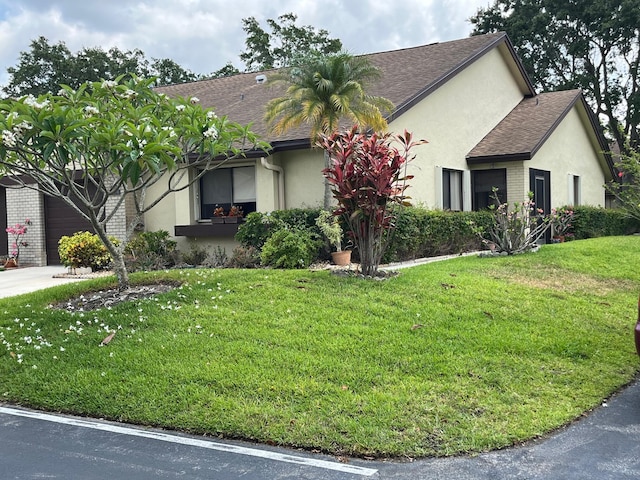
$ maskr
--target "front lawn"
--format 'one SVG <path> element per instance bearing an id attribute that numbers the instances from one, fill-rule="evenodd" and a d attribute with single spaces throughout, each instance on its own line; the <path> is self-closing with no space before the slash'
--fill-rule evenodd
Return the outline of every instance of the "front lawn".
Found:
<path id="1" fill-rule="evenodd" d="M 0 301 L 0 400 L 20 405 L 155 426 L 361 456 L 426 456 L 476 452 L 508 446 L 543 434 L 577 418 L 634 378 L 638 365 L 632 334 L 640 285 L 640 237 L 612 237 L 545 246 L 538 253 L 498 258 L 465 257 L 402 270 L 399 276 L 381 282 L 334 276 L 326 272 L 259 270 L 185 270 L 131 276 L 134 281 L 180 280 L 182 287 L 154 298 L 85 313 L 51 309 L 49 305 L 96 288 L 115 285 L 111 279 L 92 280 Z M 117 333 L 107 346 L 99 344 L 114 329 Z"/>

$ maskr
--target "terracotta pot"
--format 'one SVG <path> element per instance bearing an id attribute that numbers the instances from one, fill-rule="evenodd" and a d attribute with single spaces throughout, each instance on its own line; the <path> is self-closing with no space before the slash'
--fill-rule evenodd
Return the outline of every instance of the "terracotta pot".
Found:
<path id="1" fill-rule="evenodd" d="M 566 238 L 562 235 L 558 235 L 560 236 L 554 236 L 552 240 L 553 240 L 553 243 L 564 243 L 565 239 Z"/>
<path id="2" fill-rule="evenodd" d="M 345 250 L 338 252 L 331 252 L 332 259 L 334 264 L 340 266 L 345 266 L 351 264 L 351 250 Z"/>
<path id="3" fill-rule="evenodd" d="M 10 269 L 11 268 L 17 268 L 18 266 L 18 265 L 15 259 L 11 258 L 7 260 L 4 265 L 4 268 Z"/>

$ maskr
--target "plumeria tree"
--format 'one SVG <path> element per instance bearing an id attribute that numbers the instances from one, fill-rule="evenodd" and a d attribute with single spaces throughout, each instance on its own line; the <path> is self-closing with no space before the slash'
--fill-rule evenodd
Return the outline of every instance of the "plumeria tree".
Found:
<path id="1" fill-rule="evenodd" d="M 365 276 L 375 275 L 390 239 L 394 226 L 395 217 L 390 207 L 394 204 L 406 204 L 408 199 L 405 191 L 412 176 L 406 173 L 407 163 L 415 157 L 409 152 L 416 146 L 427 142 L 424 140 L 414 141 L 411 133 L 406 131 L 401 135 L 395 135 L 390 133 L 369 135 L 357 132 L 359 127 L 355 126 L 347 133 L 335 133 L 329 136 L 322 136 L 316 144 L 328 152 L 330 157 L 330 165 L 322 172 L 330 185 L 338 206 L 334 213 L 343 216 L 349 227 L 351 236 L 359 252 L 361 271 Z"/>
<path id="2" fill-rule="evenodd" d="M 186 189 L 209 170 L 232 158 L 240 156 L 248 149 L 266 148 L 249 129 L 200 106 L 197 99 L 169 98 L 152 90 L 154 79 L 143 80 L 136 77 L 122 76 L 116 80 L 82 84 L 77 90 L 63 85 L 59 92 L 38 97 L 29 96 L 0 102 L 0 174 L 13 176 L 14 186 L 35 189 L 46 195 L 61 199 L 89 222 L 111 254 L 120 289 L 125 289 L 130 285 L 122 251 L 126 241 L 117 246 L 107 234 L 107 225 L 129 197 L 135 209 L 135 216 L 127 227 L 128 238 L 142 215 L 171 193 Z M 153 185 L 154 197 L 149 199 L 147 193 Z"/>

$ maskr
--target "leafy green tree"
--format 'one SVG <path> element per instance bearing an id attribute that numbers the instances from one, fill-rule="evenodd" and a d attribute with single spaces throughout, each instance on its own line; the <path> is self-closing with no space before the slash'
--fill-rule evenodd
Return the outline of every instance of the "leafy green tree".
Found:
<path id="1" fill-rule="evenodd" d="M 207 78 L 219 78 L 231 76 L 241 73 L 230 61 L 225 66 L 207 76 Z"/>
<path id="2" fill-rule="evenodd" d="M 582 89 L 598 115 L 606 124 L 608 133 L 622 152 L 626 151 L 628 138 L 632 148 L 640 145 L 640 68 L 640 0 L 495 0 L 492 5 L 481 9 L 469 20 L 475 25 L 474 34 L 507 31 L 528 72 L 538 87 L 544 90 Z"/>
<path id="3" fill-rule="evenodd" d="M 174 61 L 168 58 L 160 59 L 153 58 L 151 63 L 149 75 L 156 78 L 155 85 L 165 85 L 185 83 L 198 80 L 202 77 L 189 70 L 182 67 Z"/>
<path id="4" fill-rule="evenodd" d="M 323 29 L 317 30 L 311 26 L 299 26 L 295 24 L 297 17 L 294 13 L 287 13 L 275 19 L 266 19 L 270 32 L 265 31 L 254 17 L 242 19 L 243 29 L 247 35 L 245 42 L 246 50 L 240 55 L 240 59 L 245 63 L 247 71 L 258 71 L 291 66 L 297 57 L 304 54 L 316 53 L 326 55 L 340 52 L 342 48 L 341 40 L 329 38 L 328 32 Z"/>
<path id="5" fill-rule="evenodd" d="M 123 252 L 127 237 L 118 247 L 107 234 L 107 224 L 130 197 L 137 215 L 128 227 L 128 238 L 143 213 L 151 209 L 170 193 L 186 189 L 221 160 L 241 156 L 247 148 L 266 148 L 249 129 L 201 107 L 196 99 L 173 99 L 158 93 L 152 87 L 153 80 L 127 76 L 116 80 L 82 84 L 77 90 L 64 85 L 56 95 L 27 96 L 0 102 L 0 175 L 12 176 L 18 187 L 30 188 L 60 199 L 73 208 L 92 225 L 112 257 L 120 288 L 127 289 L 129 282 Z M 152 197 L 147 188 L 155 185 L 159 193 Z M 189 174 L 197 166 L 199 174 Z"/>
<path id="6" fill-rule="evenodd" d="M 51 45 L 45 37 L 41 37 L 31 42 L 30 50 L 21 52 L 18 66 L 8 68 L 9 82 L 3 89 L 4 93 L 13 97 L 31 94 L 35 96 L 49 92 L 56 93 L 62 84 L 77 88 L 84 82 L 112 80 L 123 74 L 129 74 L 144 78 L 157 77 L 156 83 L 161 85 L 195 80 L 199 78 L 196 74 L 183 68 L 171 59 L 154 59 L 150 63 L 141 50 L 122 51 L 115 47 L 106 51 L 98 47 L 85 48 L 75 54 L 71 52 L 63 42 Z"/>
<path id="7" fill-rule="evenodd" d="M 272 132 L 279 135 L 304 123 L 309 124 L 312 144 L 323 134 L 328 135 L 336 131 L 342 119 L 346 119 L 363 129 L 370 128 L 376 131 L 386 130 L 387 124 L 382 112 L 392 112 L 393 104 L 385 98 L 366 94 L 368 83 L 380 77 L 380 71 L 364 57 L 355 57 L 347 53 L 341 53 L 324 56 L 309 56 L 298 64 L 272 76 L 268 82 L 275 84 L 284 84 L 287 88 L 285 95 L 271 100 L 266 107 L 265 119 L 270 126 Z M 327 183 L 325 183 L 324 207 L 328 209 L 331 199 L 331 193 Z M 328 155 L 324 157 L 328 166 Z"/>

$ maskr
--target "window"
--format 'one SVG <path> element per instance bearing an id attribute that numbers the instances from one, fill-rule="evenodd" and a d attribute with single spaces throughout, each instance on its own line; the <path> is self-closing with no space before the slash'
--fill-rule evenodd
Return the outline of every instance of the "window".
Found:
<path id="1" fill-rule="evenodd" d="M 200 180 L 200 218 L 212 218 L 215 207 L 222 207 L 226 214 L 233 205 L 242 207 L 244 214 L 250 213 L 256 210 L 255 167 L 248 167 L 218 168 L 205 173 Z"/>
<path id="2" fill-rule="evenodd" d="M 572 179 L 573 181 L 573 196 L 572 200 L 571 205 L 576 206 L 581 204 L 581 191 L 580 176 L 575 175 L 574 174 Z"/>
<path id="3" fill-rule="evenodd" d="M 442 171 L 443 180 L 442 178 L 442 193 L 443 197 L 442 202 L 443 209 L 458 211 L 463 210 L 463 176 L 461 171 L 444 169 Z"/>
<path id="4" fill-rule="evenodd" d="M 473 170 L 472 175 L 473 205 L 473 209 L 477 211 L 484 209 L 495 203 L 493 196 L 493 188 L 498 188 L 497 192 L 500 204 L 507 202 L 507 184 L 506 169 L 492 169 L 490 170 Z"/>

